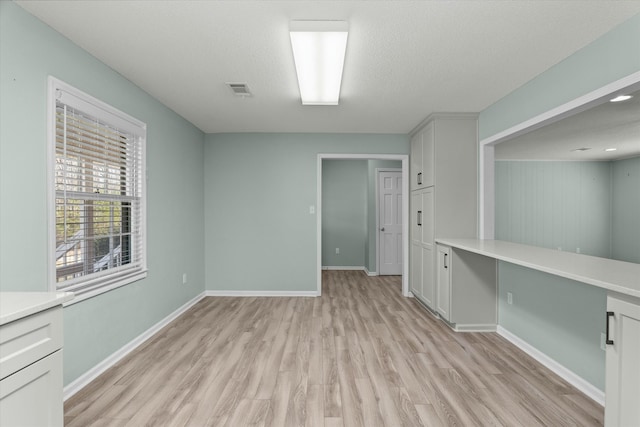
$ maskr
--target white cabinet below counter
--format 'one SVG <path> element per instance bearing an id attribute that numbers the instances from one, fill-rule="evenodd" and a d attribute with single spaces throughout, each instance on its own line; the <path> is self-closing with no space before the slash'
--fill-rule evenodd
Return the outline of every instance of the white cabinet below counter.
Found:
<path id="1" fill-rule="evenodd" d="M 449 247 L 445 245 L 437 244 L 437 263 L 436 268 L 437 300 L 436 308 L 439 315 L 456 331 L 495 331 L 497 326 L 497 271 L 495 259 Z"/>
<path id="2" fill-rule="evenodd" d="M 640 298 L 636 298 L 613 293 L 609 293 L 607 297 L 607 319 L 606 376 L 605 426 L 640 426 Z"/>
<path id="3" fill-rule="evenodd" d="M 62 360 L 63 329 L 62 304 L 74 298 L 72 293 L 58 292 L 0 292 L 0 426 L 63 426 L 63 391 Z"/>

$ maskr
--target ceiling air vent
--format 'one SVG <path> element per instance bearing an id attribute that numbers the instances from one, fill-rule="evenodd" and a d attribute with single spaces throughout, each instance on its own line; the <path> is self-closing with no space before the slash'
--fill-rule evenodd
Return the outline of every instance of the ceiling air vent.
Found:
<path id="1" fill-rule="evenodd" d="M 236 96 L 244 97 L 251 96 L 251 93 L 246 83 L 226 83 L 227 85 L 232 91 Z"/>

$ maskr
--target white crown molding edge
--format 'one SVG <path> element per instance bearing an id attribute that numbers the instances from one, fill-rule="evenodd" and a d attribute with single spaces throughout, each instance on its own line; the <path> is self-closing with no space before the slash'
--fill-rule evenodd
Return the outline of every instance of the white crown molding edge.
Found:
<path id="1" fill-rule="evenodd" d="M 173 321 L 206 296 L 206 292 L 203 292 L 174 311 L 147 330 L 116 351 L 99 363 L 63 388 L 63 397 L 65 401 L 74 395 L 88 384 L 138 347 L 145 342 L 164 327 Z"/>
<path id="2" fill-rule="evenodd" d="M 604 407 L 605 401 L 605 393 L 575 373 L 525 341 L 501 326 L 497 326 L 497 333 L 556 374 L 600 405 Z"/>

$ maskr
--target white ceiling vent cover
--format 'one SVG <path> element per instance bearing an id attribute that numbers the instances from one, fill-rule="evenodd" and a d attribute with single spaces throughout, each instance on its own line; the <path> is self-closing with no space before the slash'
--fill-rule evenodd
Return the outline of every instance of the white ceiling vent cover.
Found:
<path id="1" fill-rule="evenodd" d="M 252 95 L 246 83 L 226 83 L 226 84 L 232 91 L 236 96 L 245 97 L 250 96 Z"/>

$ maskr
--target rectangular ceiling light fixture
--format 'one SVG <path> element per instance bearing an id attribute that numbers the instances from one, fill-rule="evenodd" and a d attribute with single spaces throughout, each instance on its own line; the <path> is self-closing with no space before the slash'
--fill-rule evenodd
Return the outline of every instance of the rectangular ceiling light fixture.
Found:
<path id="1" fill-rule="evenodd" d="M 290 35 L 300 92 L 303 105 L 338 105 L 346 48 L 348 33 L 348 23 L 344 21 L 292 21 L 290 25 Z"/>

